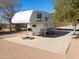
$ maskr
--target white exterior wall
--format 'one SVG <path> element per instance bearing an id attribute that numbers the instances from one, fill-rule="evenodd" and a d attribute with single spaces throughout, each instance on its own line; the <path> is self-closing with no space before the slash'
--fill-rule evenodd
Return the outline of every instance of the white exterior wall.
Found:
<path id="1" fill-rule="evenodd" d="M 35 25 L 33 24 L 31 24 L 31 30 L 32 28 L 33 33 L 39 33 L 41 31 L 39 30 L 43 28 L 43 24 L 41 23 L 37 23 L 39 24 L 34 24 L 36 25 L 36 27 L 32 27 L 32 25 Z"/>
<path id="2" fill-rule="evenodd" d="M 53 26 L 52 24 L 53 22 L 51 18 L 51 15 L 48 13 L 41 11 L 33 11 L 31 18 L 30 17 L 32 31 L 35 33 L 39 33 L 41 29 L 45 29 L 46 26 L 45 25 L 45 17 L 48 17 L 48 21 L 46 23 L 47 23 L 47 27 L 50 28 L 54 27 Z M 37 18 L 37 14 L 40 13 L 42 14 L 42 18 L 40 19 Z M 41 22 L 37 22 L 37 20 L 43 20 Z M 33 28 L 32 25 L 36 25 L 37 26 Z"/>

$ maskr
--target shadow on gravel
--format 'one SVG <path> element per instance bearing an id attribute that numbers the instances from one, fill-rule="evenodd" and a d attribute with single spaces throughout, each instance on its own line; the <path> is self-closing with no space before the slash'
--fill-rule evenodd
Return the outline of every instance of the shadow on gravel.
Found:
<path id="1" fill-rule="evenodd" d="M 51 37 L 54 38 L 63 36 L 68 34 L 69 33 L 71 32 L 60 31 L 59 29 L 59 31 L 55 31 L 55 33 L 51 35 L 47 35 L 47 37 Z"/>
<path id="2" fill-rule="evenodd" d="M 22 31 L 11 31 L 13 32 L 7 31 L 3 31 L 5 32 L 0 32 L 0 37 L 2 35 L 6 35 L 15 34 L 20 32 Z"/>
<path id="3" fill-rule="evenodd" d="M 71 38 L 73 39 L 79 39 L 79 34 L 74 37 Z"/>
<path id="4" fill-rule="evenodd" d="M 52 34 L 48 34 L 44 37 L 54 38 L 64 36 L 71 32 L 70 30 L 64 30 L 60 29 L 62 30 L 57 30 Z"/>
<path id="5" fill-rule="evenodd" d="M 44 37 L 47 37 L 53 38 L 60 37 L 66 35 L 72 31 L 68 30 L 65 30 L 59 29 L 61 30 L 57 30 L 53 33 L 52 31 L 52 34 L 46 34 L 48 35 Z M 17 31 L 9 32 L 11 31 L 7 32 L 0 32 L 0 36 L 6 35 L 15 34 L 22 32 L 23 31 Z"/>

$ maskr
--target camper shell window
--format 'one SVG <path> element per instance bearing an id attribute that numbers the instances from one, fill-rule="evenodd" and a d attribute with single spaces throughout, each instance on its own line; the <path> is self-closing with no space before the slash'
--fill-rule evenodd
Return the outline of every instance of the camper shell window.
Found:
<path id="1" fill-rule="evenodd" d="M 32 25 L 32 27 L 36 27 L 36 25 Z"/>
<path id="2" fill-rule="evenodd" d="M 38 13 L 37 16 L 37 18 L 42 18 L 42 14 L 40 13 Z"/>
<path id="3" fill-rule="evenodd" d="M 45 21 L 48 21 L 48 17 L 45 17 Z"/>

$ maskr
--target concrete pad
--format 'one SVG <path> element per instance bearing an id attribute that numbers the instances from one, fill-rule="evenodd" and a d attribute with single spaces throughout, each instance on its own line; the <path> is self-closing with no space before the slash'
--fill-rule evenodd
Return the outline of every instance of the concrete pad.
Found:
<path id="1" fill-rule="evenodd" d="M 35 36 L 35 39 L 33 40 L 27 40 L 29 39 L 23 40 L 20 36 L 16 37 L 9 38 L 3 39 L 6 40 L 17 43 L 21 44 L 32 47 L 42 49 L 46 51 L 52 52 L 63 55 L 65 54 L 68 47 L 70 43 L 71 39 L 69 38 L 71 38 L 70 33 L 68 34 L 67 35 L 55 38 L 51 38 L 43 37 Z"/>
<path id="2" fill-rule="evenodd" d="M 0 40 L 0 59 L 66 59 L 66 56 L 64 55 L 60 55 L 55 53 L 51 53 L 43 50 L 34 48 L 27 46 L 22 45 L 20 44 L 14 43 L 4 40 Z"/>

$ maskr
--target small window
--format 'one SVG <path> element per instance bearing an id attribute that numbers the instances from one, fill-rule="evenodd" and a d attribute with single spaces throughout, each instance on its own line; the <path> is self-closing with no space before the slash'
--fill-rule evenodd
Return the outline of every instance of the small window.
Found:
<path id="1" fill-rule="evenodd" d="M 48 21 L 48 17 L 45 17 L 45 21 Z"/>
<path id="2" fill-rule="evenodd" d="M 28 28 L 28 31 L 32 31 L 32 29 L 30 28 Z"/>
<path id="3" fill-rule="evenodd" d="M 38 13 L 37 16 L 37 18 L 42 18 L 42 14 L 40 13 Z"/>
<path id="4" fill-rule="evenodd" d="M 32 27 L 36 27 L 36 25 L 32 25 Z"/>

